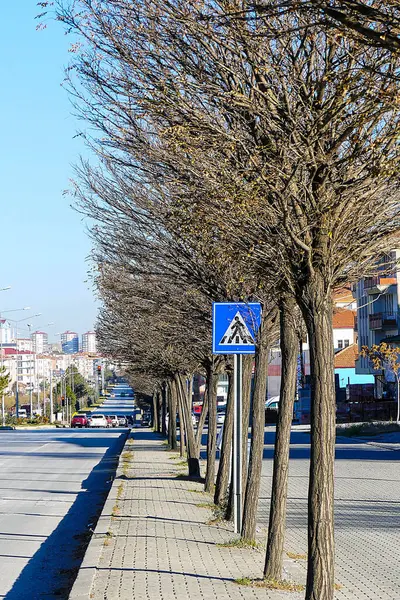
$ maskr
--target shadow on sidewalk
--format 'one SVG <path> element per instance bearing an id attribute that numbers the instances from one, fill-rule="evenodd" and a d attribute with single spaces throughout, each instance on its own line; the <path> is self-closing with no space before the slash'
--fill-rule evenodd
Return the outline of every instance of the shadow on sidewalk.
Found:
<path id="1" fill-rule="evenodd" d="M 138 573 L 153 574 L 180 575 L 184 577 L 192 577 L 196 579 L 200 579 L 220 581 L 227 582 L 235 582 L 236 580 L 230 577 L 221 577 L 210 575 L 204 575 L 202 574 L 183 571 L 179 571 L 156 569 L 130 568 L 123 567 L 115 568 L 112 567 L 108 568 L 103 568 L 101 567 L 96 569 L 99 572 L 105 571 L 110 573 L 114 571 L 121 573 L 122 572 L 129 572 Z"/>

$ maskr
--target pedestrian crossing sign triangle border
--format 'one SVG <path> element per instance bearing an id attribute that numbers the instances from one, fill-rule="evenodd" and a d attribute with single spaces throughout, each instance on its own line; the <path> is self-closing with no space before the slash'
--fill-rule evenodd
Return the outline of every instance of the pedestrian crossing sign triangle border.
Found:
<path id="1" fill-rule="evenodd" d="M 213 305 L 213 323 L 212 350 L 213 354 L 254 354 L 256 349 L 256 341 L 257 332 L 261 324 L 261 303 L 229 302 L 215 302 Z"/>

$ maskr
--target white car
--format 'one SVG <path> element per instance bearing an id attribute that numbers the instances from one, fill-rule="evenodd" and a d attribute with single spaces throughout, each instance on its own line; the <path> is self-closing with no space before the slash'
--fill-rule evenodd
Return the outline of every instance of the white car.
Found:
<path id="1" fill-rule="evenodd" d="M 107 428 L 108 426 L 108 422 L 104 414 L 94 414 L 92 413 L 89 424 L 89 427 L 102 427 Z"/>
<path id="2" fill-rule="evenodd" d="M 221 425 L 225 422 L 226 410 L 226 406 L 222 406 L 217 408 L 217 425 Z"/>

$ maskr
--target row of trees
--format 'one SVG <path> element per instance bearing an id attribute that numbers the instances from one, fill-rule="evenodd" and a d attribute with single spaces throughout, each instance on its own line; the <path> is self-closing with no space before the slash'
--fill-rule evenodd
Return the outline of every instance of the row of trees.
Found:
<path id="1" fill-rule="evenodd" d="M 215 502 L 230 508 L 228 484 L 233 402 L 228 402 L 221 460 L 216 474 L 216 381 L 221 370 L 231 378 L 231 360 L 211 355 L 211 301 L 260 301 L 263 306 L 262 324 L 258 335 L 252 403 L 250 399 L 252 359 L 244 360 L 244 449 L 246 445 L 251 404 L 251 453 L 244 477 L 243 539 L 254 540 L 264 437 L 264 408 L 269 348 L 279 337 L 282 351 L 282 386 L 277 430 L 265 577 L 281 578 L 288 475 L 289 436 L 293 407 L 299 336 L 304 323 L 310 342 L 312 403 L 309 502 L 307 599 L 331 600 L 334 587 L 333 485 L 335 414 L 332 320 L 332 291 L 338 286 L 374 272 L 377 257 L 397 245 L 399 228 L 398 57 L 396 50 L 396 21 L 388 29 L 374 12 L 379 40 L 363 36 L 363 28 L 370 30 L 371 13 L 359 7 L 360 26 L 353 25 L 355 3 L 219 0 L 140 0 L 100 1 L 81 0 L 59 6 L 58 17 L 77 38 L 70 50 L 76 55 L 68 71 L 69 88 L 77 110 L 89 127 L 83 134 L 98 159 L 96 167 L 82 160 L 74 192 L 78 208 L 93 221 L 95 281 L 102 303 L 97 330 L 103 350 L 125 362 L 137 390 L 154 396 L 155 412 L 162 428 L 168 402 L 170 446 L 176 445 L 175 414 L 179 413 L 181 452 L 185 441 L 190 475 L 199 475 L 199 448 L 205 417 L 209 415 L 205 488 L 211 492 L 216 481 Z M 193 372 L 205 375 L 208 388 L 197 432 L 191 422 L 191 388 Z M 368 2 L 383 12 L 390 3 Z M 393 6 L 391 16 L 398 19 L 398 10 Z M 345 10 L 353 10 L 349 24 Z"/>

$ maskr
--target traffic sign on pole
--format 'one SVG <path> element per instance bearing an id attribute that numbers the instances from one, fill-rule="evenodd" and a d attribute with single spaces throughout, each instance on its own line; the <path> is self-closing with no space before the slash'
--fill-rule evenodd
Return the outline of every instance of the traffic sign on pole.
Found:
<path id="1" fill-rule="evenodd" d="M 232 453 L 233 467 L 234 520 L 235 533 L 240 533 L 242 526 L 242 411 L 242 354 L 254 354 L 256 350 L 256 336 L 261 323 L 261 305 L 257 303 L 213 303 L 213 346 L 212 350 L 214 354 L 234 354 L 234 419 Z"/>
<path id="2" fill-rule="evenodd" d="M 255 354 L 256 335 L 261 322 L 261 307 L 260 303 L 213 303 L 213 346 L 212 350 L 214 354 Z"/>

